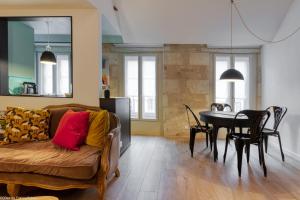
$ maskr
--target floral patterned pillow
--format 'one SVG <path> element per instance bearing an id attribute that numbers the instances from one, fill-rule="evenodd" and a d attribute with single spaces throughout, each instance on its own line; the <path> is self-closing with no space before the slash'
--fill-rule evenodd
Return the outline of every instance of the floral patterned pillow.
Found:
<path id="1" fill-rule="evenodd" d="M 6 125 L 4 135 L 4 143 L 11 143 L 31 141 L 36 141 L 45 140 L 49 139 L 49 126 L 50 114 L 49 110 L 45 109 L 39 110 L 28 110 L 23 108 L 13 107 L 7 107 L 5 121 L 6 119 Z"/>

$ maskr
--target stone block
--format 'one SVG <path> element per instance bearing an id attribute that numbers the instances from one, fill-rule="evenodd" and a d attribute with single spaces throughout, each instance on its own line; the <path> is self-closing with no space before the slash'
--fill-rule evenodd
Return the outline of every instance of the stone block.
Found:
<path id="1" fill-rule="evenodd" d="M 189 64 L 192 65 L 209 65 L 209 58 L 210 58 L 208 53 L 195 52 L 194 54 L 194 52 L 189 54 Z"/>
<path id="2" fill-rule="evenodd" d="M 184 62 L 184 57 L 182 53 L 171 53 L 167 52 L 169 53 L 165 53 L 164 60 L 165 63 L 163 64 L 168 65 L 182 65 Z"/>
<path id="3" fill-rule="evenodd" d="M 164 93 L 172 94 L 173 93 L 180 93 L 180 80 L 172 79 L 167 79 L 169 80 L 165 80 L 164 85 Z"/>
<path id="4" fill-rule="evenodd" d="M 187 90 L 191 93 L 198 94 L 208 94 L 209 92 L 209 81 L 207 80 L 187 80 L 186 82 L 186 86 Z"/>

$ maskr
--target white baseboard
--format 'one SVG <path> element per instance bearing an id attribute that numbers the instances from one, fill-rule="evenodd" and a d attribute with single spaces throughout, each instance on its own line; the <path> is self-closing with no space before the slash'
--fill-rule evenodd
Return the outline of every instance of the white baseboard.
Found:
<path id="1" fill-rule="evenodd" d="M 283 145 L 283 152 L 285 156 L 286 157 L 290 157 L 288 158 L 292 160 L 295 161 L 300 164 L 300 155 L 296 153 L 289 150 L 287 150 Z M 281 154 L 279 144 L 277 140 L 277 142 L 275 141 L 270 141 L 269 139 L 269 146 L 276 151 L 277 154 L 278 152 L 278 156 L 279 154 L 281 159 Z M 298 166 L 294 166 L 300 169 L 300 165 L 296 165 Z"/>

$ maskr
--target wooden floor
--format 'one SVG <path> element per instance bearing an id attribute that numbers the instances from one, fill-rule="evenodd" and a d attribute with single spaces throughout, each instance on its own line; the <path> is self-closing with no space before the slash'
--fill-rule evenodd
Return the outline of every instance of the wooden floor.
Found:
<path id="1" fill-rule="evenodd" d="M 270 149 L 270 154 L 266 156 L 266 162 L 268 170 L 268 177 L 264 179 L 263 171 L 258 163 L 257 147 L 253 146 L 251 149 L 250 165 L 247 165 L 245 155 L 243 160 L 242 177 L 239 179 L 236 164 L 236 155 L 233 143 L 229 146 L 227 160 L 224 166 L 222 160 L 224 148 L 224 142 L 220 140 L 218 144 L 219 152 L 219 161 L 214 164 L 212 154 L 209 149 L 206 149 L 203 141 L 198 141 L 195 145 L 195 157 L 191 159 L 187 141 L 172 140 L 158 137 L 133 137 L 132 145 L 122 157 L 120 161 L 120 165 L 121 177 L 110 182 L 106 195 L 106 200 L 208 200 L 228 200 L 232 199 L 241 200 L 252 200 L 275 199 L 285 200 L 300 199 L 300 170 L 292 166 L 293 161 L 287 157 L 286 162 L 281 162 L 280 155 Z M 52 192 L 44 190 L 38 190 L 32 193 L 32 195 L 54 195 L 66 200 L 93 199 L 97 199 L 97 194 L 95 190 L 92 189 L 88 190 L 73 190 L 61 192 Z M 31 192 L 26 194 L 30 196 Z"/>

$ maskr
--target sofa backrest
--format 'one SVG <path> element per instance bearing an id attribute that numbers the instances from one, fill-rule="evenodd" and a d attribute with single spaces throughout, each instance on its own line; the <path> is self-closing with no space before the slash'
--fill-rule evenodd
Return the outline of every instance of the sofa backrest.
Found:
<path id="1" fill-rule="evenodd" d="M 66 104 L 62 105 L 50 105 L 44 108 L 49 110 L 51 114 L 50 119 L 50 124 L 49 133 L 50 138 L 53 138 L 55 134 L 57 128 L 59 124 L 60 120 L 64 114 L 66 112 L 71 109 L 72 110 L 76 112 L 89 110 L 96 111 L 100 111 L 101 109 L 102 108 L 92 106 L 88 106 L 79 104 Z M 116 117 L 113 113 L 110 113 L 110 130 L 117 127 L 118 123 L 118 121 Z"/>

